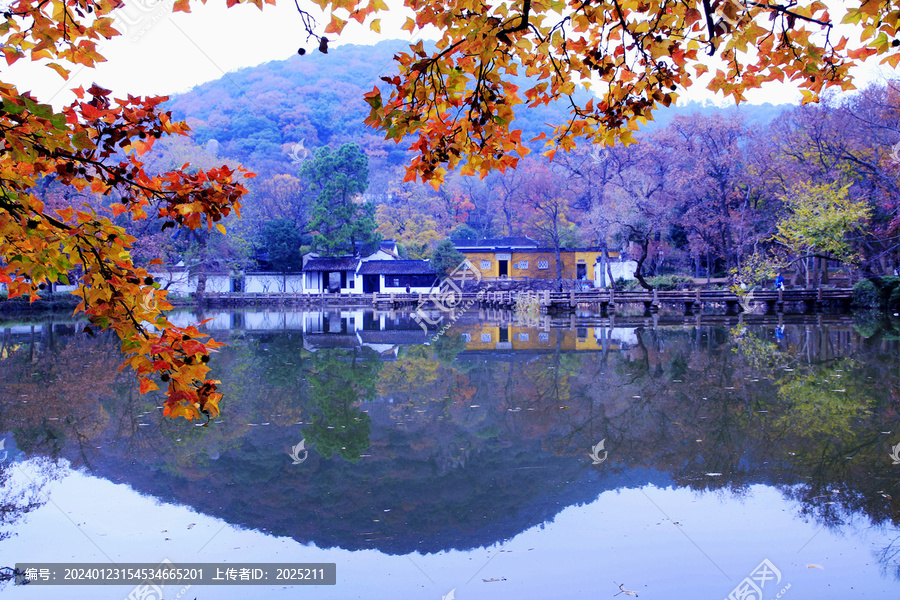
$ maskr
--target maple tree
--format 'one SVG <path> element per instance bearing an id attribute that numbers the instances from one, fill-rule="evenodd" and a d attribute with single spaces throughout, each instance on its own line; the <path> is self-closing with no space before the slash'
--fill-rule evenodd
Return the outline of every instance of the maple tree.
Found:
<path id="1" fill-rule="evenodd" d="M 855 42 L 837 34 L 827 6 L 821 1 L 763 2 L 747 0 L 616 0 L 601 3 L 567 0 L 507 2 L 496 0 L 403 0 L 413 13 L 402 27 L 412 33 L 436 28 L 438 38 L 432 50 L 421 41 L 410 45 L 410 51 L 395 55 L 400 73 L 382 78 L 386 85 L 365 95 L 371 109 L 367 122 L 398 142 L 411 135 L 414 154 L 406 176 L 439 185 L 447 171 L 459 166 L 464 174 L 484 174 L 513 167 L 529 151 L 512 123 L 516 106 L 536 107 L 561 99 L 571 107 L 569 119 L 553 126 L 547 153 L 551 158 L 558 149 L 572 150 L 578 137 L 606 145 L 633 141 L 632 133 L 658 106 L 670 106 L 683 90 L 708 78 L 708 88 L 741 102 L 746 91 L 774 81 L 792 81 L 800 87 L 805 102 L 816 101 L 822 91 L 833 85 L 845 90 L 854 87 L 848 70 L 856 63 L 876 54 L 893 67 L 900 61 L 897 36 L 900 14 L 892 3 L 864 0 L 857 6 L 843 6 L 842 23 L 860 37 Z M 331 14 L 325 33 L 340 33 L 351 18 L 380 31 L 379 13 L 389 9 L 384 0 L 314 0 Z M 580 100 L 575 95 L 580 86 L 589 86 L 597 97 Z M 522 90 L 513 81 L 520 73 L 530 78 Z"/>
<path id="2" fill-rule="evenodd" d="M 219 413 L 217 381 L 208 378 L 210 353 L 221 345 L 193 327 L 176 327 L 164 315 L 167 294 L 144 268 L 136 267 L 131 252 L 135 239 L 117 222 L 142 220 L 152 216 L 162 220 L 164 227 L 224 229 L 219 221 L 240 208 L 240 199 L 246 191 L 240 180 L 249 174 L 240 168 L 178 169 L 156 175 L 146 168 L 142 157 L 161 136 L 187 135 L 189 128 L 158 107 L 166 97 L 112 99 L 111 92 L 97 85 L 74 90 L 75 102 L 59 111 L 9 84 L 0 82 L 0 277 L 10 297 L 29 296 L 33 302 L 47 285 L 58 282 L 77 285 L 75 293 L 81 300 L 75 311 L 85 313 L 95 327 L 114 331 L 120 339 L 126 363 L 138 373 L 141 393 L 157 389 L 156 377 L 167 385 L 164 414 L 171 417 L 213 417 Z M 24 58 L 39 60 L 65 78 L 70 65 L 92 66 L 104 59 L 97 51 L 97 42 L 117 35 L 110 13 L 123 4 L 118 0 L 47 2 L 17 1 L 9 4 L 0 21 L 0 36 L 7 65 Z M 49 180 L 77 189 L 83 204 L 53 208 L 42 199 L 39 188 Z M 187 8 L 181 0 L 176 8 Z"/>

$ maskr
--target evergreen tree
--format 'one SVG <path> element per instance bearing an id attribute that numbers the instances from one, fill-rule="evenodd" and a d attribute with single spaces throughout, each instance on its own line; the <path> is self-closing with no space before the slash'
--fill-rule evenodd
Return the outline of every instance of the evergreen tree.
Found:
<path id="1" fill-rule="evenodd" d="M 303 164 L 301 175 L 309 181 L 312 190 L 318 194 L 313 203 L 309 229 L 313 234 L 313 246 L 316 251 L 327 256 L 358 253 L 367 254 L 374 251 L 381 239 L 375 219 L 375 207 L 372 202 L 359 200 L 368 185 L 368 159 L 360 147 L 354 143 L 343 144 L 336 152 L 325 146 L 316 152 L 314 159 Z"/>

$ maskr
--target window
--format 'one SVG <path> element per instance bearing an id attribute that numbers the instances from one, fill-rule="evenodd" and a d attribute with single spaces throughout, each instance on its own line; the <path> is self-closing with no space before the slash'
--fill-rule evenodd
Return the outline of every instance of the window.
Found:
<path id="1" fill-rule="evenodd" d="M 489 343 L 491 340 L 491 334 L 489 333 L 482 333 L 481 336 L 481 342 L 484 343 Z"/>
<path id="2" fill-rule="evenodd" d="M 399 287 L 404 287 L 408 285 L 412 288 L 421 287 L 430 288 L 436 278 L 432 275 L 420 275 L 414 274 L 412 275 L 403 275 L 399 276 Z"/>
<path id="3" fill-rule="evenodd" d="M 521 341 L 525 342 L 529 341 L 529 334 L 527 333 L 519 333 L 518 336 L 518 340 Z"/>
<path id="4" fill-rule="evenodd" d="M 529 262 L 527 261 L 519 261 L 518 265 L 517 263 L 517 268 L 522 269 L 528 269 L 529 267 Z"/>
<path id="5" fill-rule="evenodd" d="M 549 267 L 549 261 L 543 260 L 545 261 L 538 261 L 538 269 L 548 269 Z"/>
<path id="6" fill-rule="evenodd" d="M 393 286 L 395 287 L 399 287 L 400 285 L 400 279 L 396 277 L 394 278 L 393 279 Z"/>
<path id="7" fill-rule="evenodd" d="M 487 260 L 483 260 L 482 259 L 480 268 L 483 269 L 490 269 L 491 267 L 491 261 Z"/>
<path id="8" fill-rule="evenodd" d="M 469 333 L 462 333 L 461 335 L 461 339 L 465 342 L 471 342 L 471 334 Z"/>
<path id="9" fill-rule="evenodd" d="M 549 334 L 546 332 L 540 332 L 538 337 L 539 341 L 544 342 L 549 341 Z"/>

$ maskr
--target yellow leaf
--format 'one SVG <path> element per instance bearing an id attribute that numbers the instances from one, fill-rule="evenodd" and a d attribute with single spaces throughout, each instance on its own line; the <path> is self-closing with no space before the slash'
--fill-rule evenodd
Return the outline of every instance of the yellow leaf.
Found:
<path id="1" fill-rule="evenodd" d="M 64 68 L 60 65 L 56 63 L 49 63 L 47 66 L 57 72 L 62 78 L 67 80 L 69 75 L 70 71 Z"/>

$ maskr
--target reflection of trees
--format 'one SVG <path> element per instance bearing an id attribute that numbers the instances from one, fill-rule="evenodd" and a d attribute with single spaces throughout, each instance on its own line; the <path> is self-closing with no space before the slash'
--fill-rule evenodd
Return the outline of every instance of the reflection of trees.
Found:
<path id="1" fill-rule="evenodd" d="M 44 490 L 47 484 L 60 476 L 60 469 L 57 464 L 47 459 L 32 459 L 26 463 L 0 462 L 0 540 L 7 539 L 13 535 L 8 528 L 16 524 L 28 513 L 44 505 L 47 501 Z M 18 477 L 14 477 L 16 469 L 21 471 Z"/>
<path id="2" fill-rule="evenodd" d="M 358 351 L 322 349 L 314 354 L 309 377 L 311 394 L 316 410 L 311 419 L 310 424 L 305 430 L 305 437 L 311 446 L 326 459 L 330 458 L 336 453 L 346 460 L 357 461 L 361 453 L 369 447 L 370 421 L 369 415 L 360 411 L 354 406 L 359 402 L 374 399 L 377 382 L 382 365 L 375 352 L 367 348 Z"/>
<path id="3" fill-rule="evenodd" d="M 217 357 L 217 376 L 228 382 L 225 421 L 198 428 L 162 419 L 152 396 L 142 396 L 114 379 L 120 356 L 109 340 L 35 334 L 0 340 L 0 431 L 13 431 L 18 446 L 32 453 L 64 457 L 133 483 L 136 488 L 223 513 L 231 520 L 311 539 L 349 547 L 415 548 L 406 536 L 414 519 L 422 536 L 454 528 L 490 544 L 484 514 L 505 522 L 505 532 L 552 517 L 574 492 L 564 487 L 589 469 L 598 472 L 595 482 L 618 473 L 637 486 L 655 477 L 697 490 L 726 490 L 740 495 L 754 482 L 777 486 L 815 521 L 837 527 L 852 515 L 865 515 L 875 524 L 900 524 L 899 466 L 892 466 L 887 452 L 900 438 L 880 433 L 900 430 L 899 341 L 876 335 L 863 340 L 849 325 L 787 326 L 782 339 L 772 327 L 747 325 L 737 336 L 724 327 L 642 328 L 626 349 L 603 352 L 564 352 L 562 343 L 548 352 L 457 353 L 457 342 L 448 336 L 446 347 L 404 346 L 395 361 L 382 363 L 369 349 L 304 351 L 299 334 L 236 332 Z M 356 534 L 374 521 L 366 508 L 376 497 L 385 508 L 406 502 L 381 523 L 394 542 L 361 542 Z M 299 441 L 297 421 L 303 419 L 306 444 L 325 458 L 339 455 L 347 461 L 312 460 L 292 469 L 283 449 Z M 591 467 L 587 451 L 605 437 L 609 460 Z M 298 484 L 318 512 L 294 506 Z M 898 555 L 893 544 L 882 553 L 885 567 L 894 571 Z M 365 466 L 350 464 L 371 446 Z M 270 511 L 249 517 L 257 509 L 262 497 Z M 222 500 L 218 507 L 207 507 L 209 493 Z M 550 334 L 562 339 L 573 331 L 553 329 Z M 524 517 L 528 505 L 541 509 Z"/>
<path id="4" fill-rule="evenodd" d="M 436 339 L 432 347 L 435 360 L 446 366 L 453 366 L 457 356 L 466 349 L 467 344 L 460 334 L 450 330 Z"/>
<path id="5" fill-rule="evenodd" d="M 0 463 L 0 540 L 6 539 L 12 535 L 6 528 L 18 522 L 25 514 L 34 510 L 44 504 L 39 495 L 38 490 L 28 489 L 22 489 L 13 485 L 11 476 L 14 467 L 12 463 Z"/>
<path id="6" fill-rule="evenodd" d="M 786 410 L 775 426 L 788 427 L 798 435 L 816 438 L 834 438 L 845 443 L 854 437 L 861 419 L 869 414 L 870 397 L 865 389 L 860 389 L 852 377 L 843 377 L 844 373 L 850 374 L 854 371 L 852 361 L 843 361 L 832 367 L 822 367 L 789 379 L 781 385 L 778 392 Z"/>
<path id="7" fill-rule="evenodd" d="M 31 336 L 14 338 L 6 332 L 3 338 L 0 366 L 0 378 L 4 383 L 0 391 L 0 431 L 14 430 L 17 447 L 26 452 L 57 456 L 66 441 L 74 442 L 82 455 L 86 457 L 87 449 L 108 425 L 110 404 L 115 404 L 118 370 L 122 357 L 114 340 L 107 336 L 90 339 L 84 336 L 59 336 L 52 323 L 44 325 L 39 333 L 32 328 Z"/>

